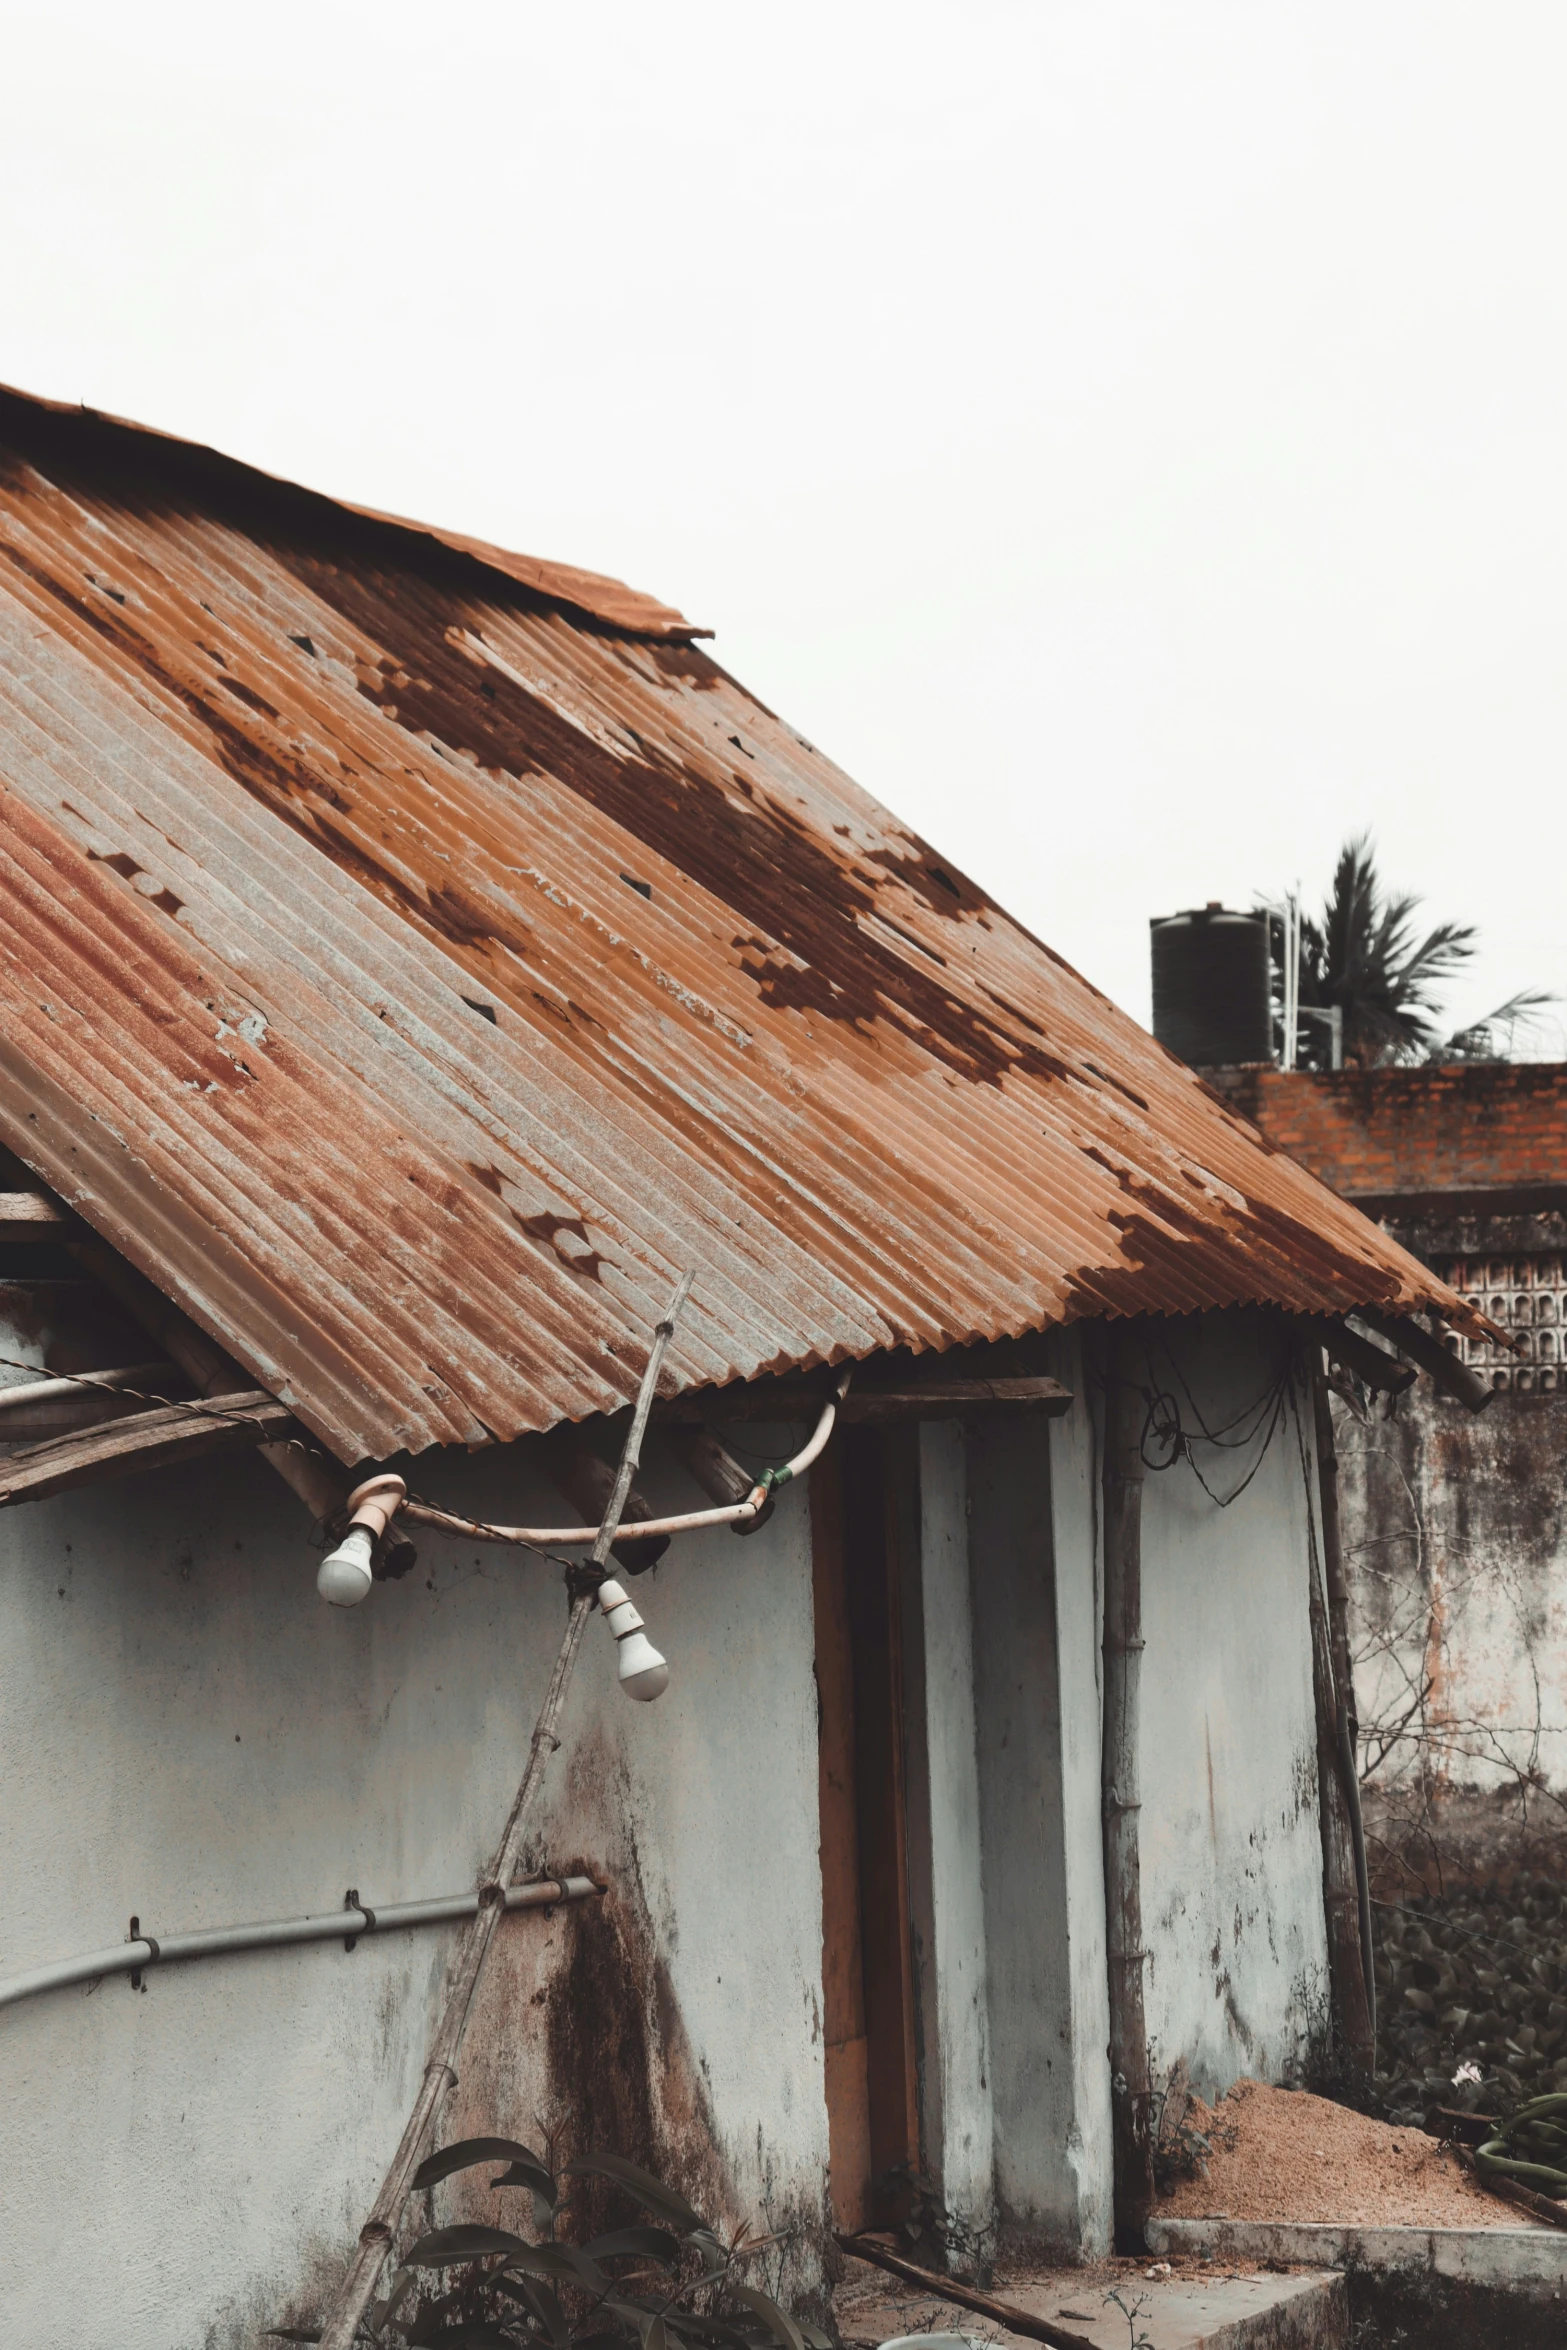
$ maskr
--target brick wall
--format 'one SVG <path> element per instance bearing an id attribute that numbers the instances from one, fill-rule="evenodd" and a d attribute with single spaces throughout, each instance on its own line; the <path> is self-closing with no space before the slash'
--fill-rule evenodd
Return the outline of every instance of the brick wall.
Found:
<path id="1" fill-rule="evenodd" d="M 1209 1082 L 1272 1142 L 1341 1193 L 1362 1203 L 1437 1201 L 1518 1193 L 1520 1206 L 1557 1206 L 1567 1199 L 1567 1063 L 1499 1063 L 1315 1073 L 1256 1067 L 1205 1072 Z"/>

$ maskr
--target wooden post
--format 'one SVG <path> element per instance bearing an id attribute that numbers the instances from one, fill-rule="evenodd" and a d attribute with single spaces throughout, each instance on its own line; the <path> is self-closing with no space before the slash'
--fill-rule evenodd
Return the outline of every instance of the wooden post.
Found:
<path id="1" fill-rule="evenodd" d="M 1337 1454 L 1325 1368 L 1319 1351 L 1311 1350 L 1314 1426 L 1322 1520 L 1327 1623 L 1321 1627 L 1322 1602 L 1312 1561 L 1313 1671 L 1317 1710 L 1325 1894 L 1335 2008 L 1348 2064 L 1359 2078 L 1369 2078 L 1375 2067 L 1375 1993 L 1370 1895 L 1359 1800 L 1358 1723 L 1348 1631 L 1348 1591 L 1343 1562 Z M 1346 1913 L 1353 1904 L 1353 1935 Z"/>
<path id="2" fill-rule="evenodd" d="M 1320 1356 L 1315 1357 L 1312 1380 L 1315 1434 L 1322 1516 L 1323 1564 L 1326 1585 L 1332 1670 L 1336 1694 L 1357 1738 L 1358 1726 L 1348 1636 L 1348 1589 L 1343 1564 L 1339 1493 L 1339 1473 L 1327 1378 Z"/>
<path id="3" fill-rule="evenodd" d="M 1140 1873 L 1139 1697 L 1143 1641 L 1141 1611 L 1142 1398 L 1130 1378 L 1132 1342 L 1125 1330 L 1116 1330 L 1108 1348 L 1105 1390 L 1103 1708 L 1102 1789 L 1114 2157 L 1115 2249 L 1126 2255 L 1145 2251 L 1145 2227 L 1154 2198 L 1152 2155 L 1153 2098 L 1147 2045 Z"/>

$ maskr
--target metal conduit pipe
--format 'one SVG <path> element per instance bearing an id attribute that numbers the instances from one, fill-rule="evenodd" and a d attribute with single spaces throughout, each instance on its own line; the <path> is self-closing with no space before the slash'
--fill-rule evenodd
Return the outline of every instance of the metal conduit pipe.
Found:
<path id="1" fill-rule="evenodd" d="M 0 2008 L 60 1988 L 114 1974 L 141 1972 L 155 1965 L 334 1939 L 352 1943 L 363 1935 L 472 1919 L 479 1906 L 478 1892 L 470 1892 L 373 1907 L 356 1901 L 337 1911 L 288 1919 L 199 1930 L 163 1937 L 146 1936 L 43 1966 L 0 1981 Z M 502 1896 L 506 1910 L 548 1908 L 604 1894 L 607 1887 L 583 1875 L 508 1886 Z"/>
<path id="2" fill-rule="evenodd" d="M 759 1519 L 776 1490 L 808 1470 L 818 1459 L 831 1436 L 841 1402 L 847 1392 L 851 1373 L 846 1369 L 822 1409 L 817 1424 L 805 1446 L 787 1464 L 770 1470 L 744 1500 L 727 1506 L 640 1521 L 636 1527 L 637 1537 L 651 1537 L 725 1526 L 744 1529 Z M 487 1524 L 406 1499 L 398 1502 L 396 1516 L 474 1539 L 538 1548 L 567 1547 L 596 1542 L 599 1527 L 517 1527 Z M 351 1503 L 369 1489 L 361 1486 L 350 1499 Z"/>
<path id="3" fill-rule="evenodd" d="M 545 1548 L 585 1546 L 597 1539 L 597 1526 L 542 1527 L 512 1527 L 471 1520 L 428 1504 L 409 1501 L 402 1503 L 398 1515 L 416 1523 L 475 1539 L 516 1546 Z M 656 1537 L 742 1523 L 758 1514 L 767 1489 L 757 1486 L 744 1503 L 639 1522 L 637 1536 Z"/>

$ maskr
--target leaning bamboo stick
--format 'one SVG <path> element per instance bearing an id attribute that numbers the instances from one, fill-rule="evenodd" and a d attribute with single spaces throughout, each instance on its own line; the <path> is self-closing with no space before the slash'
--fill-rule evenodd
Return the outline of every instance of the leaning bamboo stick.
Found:
<path id="1" fill-rule="evenodd" d="M 863 2236 L 840 2233 L 835 2240 L 843 2251 L 955 2305 L 969 2310 L 1012 2332 L 1051 2346 L 1051 2350 L 1096 2350 L 1090 2339 L 952 2279 L 926 2270 L 883 2248 L 877 2241 Z"/>
<path id="2" fill-rule="evenodd" d="M 481 1905 L 463 1940 L 415 2105 L 322 2331 L 321 2350 L 351 2350 L 400 2221 L 425 2143 L 457 2078 L 455 2064 L 471 2007 L 504 1908 L 503 1893 L 521 1866 L 525 1821 L 551 1754 L 560 1744 L 556 1729 L 587 1620 L 595 1605 L 596 1584 L 588 1584 L 573 1598 L 566 1629 L 531 1741 L 528 1760 L 493 1861 L 479 1889 Z M 616 1479 L 592 1553 L 592 1566 L 602 1580 L 634 1475 L 660 1371 L 676 1319 L 688 1295 L 693 1275 L 687 1270 L 657 1328 Z"/>

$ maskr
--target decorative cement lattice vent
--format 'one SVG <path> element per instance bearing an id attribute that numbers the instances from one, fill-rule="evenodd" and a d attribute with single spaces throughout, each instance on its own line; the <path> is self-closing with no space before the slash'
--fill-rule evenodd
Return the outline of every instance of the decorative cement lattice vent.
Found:
<path id="1" fill-rule="evenodd" d="M 1488 1372 L 1497 1391 L 1551 1391 L 1567 1384 L 1567 1259 L 1557 1252 L 1498 1258 L 1453 1258 L 1436 1268 L 1447 1281 L 1499 1325 L 1512 1331 L 1519 1346 L 1511 1352 L 1485 1340 L 1451 1337 L 1447 1343 L 1467 1363 Z"/>

